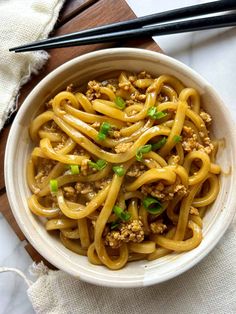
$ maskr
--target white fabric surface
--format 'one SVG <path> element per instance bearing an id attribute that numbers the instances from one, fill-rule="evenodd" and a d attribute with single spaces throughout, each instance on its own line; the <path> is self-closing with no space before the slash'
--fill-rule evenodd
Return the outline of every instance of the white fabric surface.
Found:
<path id="1" fill-rule="evenodd" d="M 21 86 L 29 80 L 32 73 L 36 73 L 43 65 L 49 56 L 46 52 L 40 52 L 15 54 L 14 52 L 8 52 L 9 48 L 17 46 L 40 39 L 46 38 L 53 27 L 58 17 L 59 11 L 64 1 L 65 0 L 0 0 L 0 54 L 1 58 L 0 63 L 0 131 L 9 115 L 17 108 L 17 97 Z"/>

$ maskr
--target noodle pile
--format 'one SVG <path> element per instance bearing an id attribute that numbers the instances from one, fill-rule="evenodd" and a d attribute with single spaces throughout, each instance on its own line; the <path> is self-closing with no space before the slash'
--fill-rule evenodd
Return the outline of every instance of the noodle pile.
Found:
<path id="1" fill-rule="evenodd" d="M 109 79 L 89 81 L 85 90 L 71 85 L 44 105 L 43 110 L 30 124 L 30 135 L 35 144 L 27 165 L 27 178 L 32 194 L 28 201 L 29 209 L 37 216 L 44 217 L 46 231 L 59 233 L 63 246 L 76 253 L 87 256 L 90 262 L 96 265 L 104 265 L 113 270 L 122 268 L 127 262 L 142 259 L 153 260 L 173 252 L 180 252 L 192 250 L 202 242 L 202 219 L 208 207 L 216 198 L 219 191 L 219 181 L 220 167 L 214 162 L 218 143 L 209 138 L 210 115 L 203 110 L 198 92 L 192 88 L 187 88 L 175 77 L 164 75 L 154 78 L 145 72 L 135 73 L 120 72 L 117 76 Z"/>

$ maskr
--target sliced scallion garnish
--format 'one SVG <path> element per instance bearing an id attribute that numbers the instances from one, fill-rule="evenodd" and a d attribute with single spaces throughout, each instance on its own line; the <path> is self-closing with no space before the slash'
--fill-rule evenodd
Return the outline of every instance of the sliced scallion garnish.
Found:
<path id="1" fill-rule="evenodd" d="M 89 166 L 99 171 L 104 169 L 106 167 L 107 163 L 105 160 L 100 159 L 98 160 L 96 161 L 98 162 L 93 162 L 89 160 L 88 163 Z"/>
<path id="2" fill-rule="evenodd" d="M 174 142 L 177 143 L 181 141 L 182 140 L 182 136 L 178 135 L 175 135 L 173 138 Z"/>
<path id="3" fill-rule="evenodd" d="M 120 96 L 116 96 L 115 101 L 115 103 L 118 108 L 123 110 L 126 106 L 125 100 L 121 97 Z"/>
<path id="4" fill-rule="evenodd" d="M 158 214 L 162 212 L 163 208 L 162 204 L 161 203 L 161 202 L 154 198 L 150 197 L 146 197 L 143 201 L 143 205 L 146 210 L 150 213 L 153 214 Z"/>
<path id="5" fill-rule="evenodd" d="M 106 134 L 102 133 L 99 132 L 98 135 L 98 140 L 103 141 L 106 139 Z"/>
<path id="6" fill-rule="evenodd" d="M 167 113 L 160 111 L 155 114 L 155 119 L 160 119 L 166 116 L 167 114 Z"/>
<path id="7" fill-rule="evenodd" d="M 112 168 L 115 173 L 119 176 L 121 177 L 122 176 L 125 174 L 125 168 L 124 170 L 123 166 L 113 166 Z"/>
<path id="8" fill-rule="evenodd" d="M 150 152 L 152 150 L 152 146 L 151 144 L 147 144 L 143 146 L 138 149 L 136 153 L 136 160 L 141 161 L 143 157 L 143 154 Z"/>
<path id="9" fill-rule="evenodd" d="M 152 144 L 152 150 L 154 151 L 161 148 L 166 143 L 167 139 L 168 138 L 164 137 L 156 143 L 154 144 Z"/>
<path id="10" fill-rule="evenodd" d="M 104 160 L 100 159 L 99 160 L 98 159 L 96 163 L 98 167 L 98 170 L 101 170 L 105 168 L 107 164 L 108 163 Z"/>
<path id="11" fill-rule="evenodd" d="M 80 169 L 78 165 L 72 164 L 74 165 L 70 165 L 70 168 L 71 174 L 76 175 L 80 173 Z"/>
<path id="12" fill-rule="evenodd" d="M 116 205 L 116 206 L 113 207 L 113 211 L 117 217 L 126 222 L 127 221 L 131 218 L 131 214 L 129 212 L 125 211 L 120 207 Z"/>
<path id="13" fill-rule="evenodd" d="M 147 115 L 152 118 L 155 119 L 154 116 L 157 110 L 156 107 L 150 107 L 147 112 Z"/>
<path id="14" fill-rule="evenodd" d="M 148 110 L 147 115 L 152 119 L 160 119 L 166 116 L 168 114 L 161 111 L 157 111 L 157 108 L 155 107 L 150 107 Z"/>
<path id="15" fill-rule="evenodd" d="M 50 182 L 50 189 L 51 193 L 57 193 L 58 191 L 58 181 L 55 179 L 51 179 Z"/>
<path id="16" fill-rule="evenodd" d="M 101 141 L 105 140 L 106 137 L 108 133 L 111 128 L 111 125 L 107 122 L 103 122 L 100 128 L 98 135 L 98 140 L 102 140 Z"/>

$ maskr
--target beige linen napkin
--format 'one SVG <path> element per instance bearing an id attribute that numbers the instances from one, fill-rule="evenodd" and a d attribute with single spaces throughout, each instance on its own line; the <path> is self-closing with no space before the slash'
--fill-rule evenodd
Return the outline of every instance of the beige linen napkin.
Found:
<path id="1" fill-rule="evenodd" d="M 40 39 L 46 38 L 53 27 L 58 17 L 59 12 L 64 0 L 0 0 L 0 86 L 0 130 L 1 130 L 6 120 L 17 108 L 17 97 L 21 86 L 29 80 L 32 73 L 37 73 L 48 58 L 48 54 L 44 52 L 25 53 L 17 54 L 8 51 L 10 47 L 21 45 L 25 43 L 34 41 Z"/>
<path id="2" fill-rule="evenodd" d="M 28 290 L 28 295 L 37 314 L 112 314 L 178 314 L 236 314 L 236 247 L 235 243 L 236 233 L 236 220 L 234 220 L 226 234 L 217 246 L 203 261 L 187 272 L 172 280 L 155 286 L 132 289 L 120 289 L 101 287 L 95 286 L 81 281 L 61 271 L 50 271 L 41 264 L 35 267 L 41 270 L 41 274 L 35 283 L 32 284 Z"/>

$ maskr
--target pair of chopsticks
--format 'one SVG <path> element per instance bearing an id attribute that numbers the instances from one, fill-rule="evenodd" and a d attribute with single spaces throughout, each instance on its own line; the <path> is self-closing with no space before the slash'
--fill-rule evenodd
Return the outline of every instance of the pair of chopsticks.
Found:
<path id="1" fill-rule="evenodd" d="M 76 46 L 100 43 L 111 42 L 124 39 L 134 39 L 146 36 L 158 36 L 179 33 L 217 28 L 236 26 L 236 12 L 232 13 L 224 13 L 236 9 L 236 0 L 221 0 L 219 1 L 190 6 L 182 8 L 159 13 L 126 21 L 106 25 L 90 29 L 72 33 L 44 40 L 38 41 L 18 47 L 10 48 L 9 51 L 22 52 L 55 48 Z M 221 15 L 211 16 L 196 19 L 187 19 L 189 18 L 221 12 L 225 12 Z M 171 23 L 165 23 L 163 22 L 175 21 Z"/>

